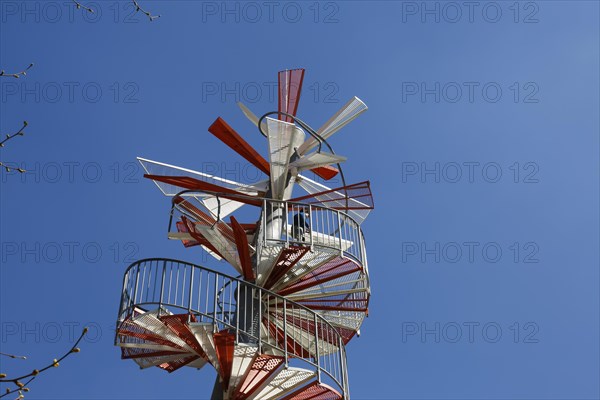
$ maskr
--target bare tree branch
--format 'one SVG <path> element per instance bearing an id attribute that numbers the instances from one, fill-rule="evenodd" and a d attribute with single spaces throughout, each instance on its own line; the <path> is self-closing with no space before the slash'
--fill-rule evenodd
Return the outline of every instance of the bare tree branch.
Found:
<path id="1" fill-rule="evenodd" d="M 27 121 L 23 121 L 23 125 L 19 131 L 11 135 L 9 134 L 6 135 L 5 139 L 0 142 L 0 148 L 4 147 L 4 144 L 10 140 L 17 136 L 23 136 L 24 134 L 24 130 L 28 125 Z M 13 169 L 1 161 L 0 162 L 0 167 L 2 167 L 7 171 L 5 172 L 9 172 Z M 22 173 L 26 172 L 24 169 L 20 168 L 15 168 L 18 172 Z M 4 355 L 5 354 L 1 353 L 0 354 Z"/>
<path id="2" fill-rule="evenodd" d="M 4 144 L 13 138 L 17 136 L 23 136 L 24 134 L 24 128 L 28 126 L 28 122 L 27 121 L 23 121 L 23 125 L 19 131 L 11 135 L 7 134 L 5 139 L 0 142 L 0 147 L 4 147 Z"/>
<path id="3" fill-rule="evenodd" d="M 15 400 L 23 399 L 25 397 L 22 392 L 28 392 L 31 390 L 27 387 L 30 382 L 32 382 L 36 377 L 35 375 L 28 380 L 24 383 L 20 383 L 23 385 L 22 387 L 18 385 L 17 384 L 17 388 L 13 389 L 7 388 L 5 393 L 1 395 L 0 394 L 0 398 L 3 397 L 7 396 L 10 394 L 17 393 L 17 391 L 19 395 Z"/>
<path id="4" fill-rule="evenodd" d="M 20 78 L 20 76 L 26 76 L 28 70 L 34 66 L 34 63 L 30 63 L 29 66 L 22 71 L 17 73 L 10 73 L 6 74 L 4 70 L 0 70 L 0 77 L 4 76 L 7 77 Z M 25 120 L 22 127 L 19 131 L 12 135 L 7 134 L 5 139 L 0 142 L 0 148 L 5 146 L 3 145 L 16 136 L 23 136 L 25 127 L 29 124 Z M 0 167 L 3 167 L 7 172 L 11 172 L 11 168 L 2 162 L 0 160 Z M 16 168 L 17 171 L 21 173 L 26 172 L 23 168 Z"/>
<path id="5" fill-rule="evenodd" d="M 14 378 L 6 378 L 6 374 L 2 373 L 0 375 L 0 383 L 13 383 L 16 387 L 12 389 L 7 388 L 5 393 L 0 395 L 0 398 L 7 396 L 10 394 L 18 392 L 19 394 L 19 398 L 23 398 L 24 396 L 23 392 L 29 392 L 28 384 L 38 377 L 38 375 L 51 368 L 58 367 L 60 362 L 73 353 L 79 353 L 80 349 L 77 347 L 80 342 L 88 331 L 87 327 L 83 329 L 83 330 L 80 336 L 70 350 L 61 357 L 53 360 L 50 364 L 40 369 L 34 369 L 31 373 Z M 28 379 L 25 383 L 21 382 L 26 379 Z"/>
<path id="6" fill-rule="evenodd" d="M 149 19 L 151 22 L 152 20 L 160 18 L 161 15 L 153 15 L 149 12 L 143 9 L 136 0 L 132 0 L 133 3 L 136 8 L 136 12 L 141 12 L 146 15 Z"/>
<path id="7" fill-rule="evenodd" d="M 91 8 L 87 7 L 83 5 L 79 2 L 75 0 L 71 0 L 76 4 L 76 8 L 79 9 L 83 9 L 90 13 L 94 13 L 94 10 Z"/>
<path id="8" fill-rule="evenodd" d="M 5 383 L 12 383 L 16 386 L 12 389 L 7 387 L 4 394 L 0 394 L 0 399 L 11 394 L 18 393 L 18 397 L 14 400 L 24 399 L 25 395 L 23 394 L 30 391 L 28 385 L 37 378 L 39 374 L 51 368 L 59 366 L 59 363 L 73 353 L 79 353 L 80 349 L 77 347 L 88 331 L 87 327 L 83 329 L 80 336 L 70 350 L 61 357 L 52 361 L 52 363 L 40 369 L 34 369 L 31 373 L 14 378 L 7 378 L 7 374 L 0 372 L 0 384 Z M 28 121 L 23 121 L 23 126 L 15 133 L 11 135 L 7 134 L 4 140 L 0 141 L 0 148 L 4 147 L 5 143 L 18 136 L 24 136 L 24 130 L 28 125 Z M 19 78 L 27 75 L 27 71 L 35 65 L 32 62 L 27 68 L 17 73 L 11 73 L 7 74 L 4 70 L 0 70 L 0 77 L 4 76 L 8 77 Z M 0 352 L 0 356 L 16 359 L 26 360 L 28 357 Z M 79 10 L 81 7 L 91 13 L 95 12 L 91 9 L 82 5 L 77 1 L 73 0 Z M 12 171 L 10 167 L 0 161 L 0 167 L 3 167 L 8 172 Z M 24 169 L 16 168 L 19 173 L 27 172 Z M 23 384 L 22 380 L 26 380 Z"/>
<path id="9" fill-rule="evenodd" d="M 26 356 L 21 356 L 9 354 L 0 352 L 0 355 L 15 359 L 20 359 L 25 360 L 27 359 Z"/>
<path id="10" fill-rule="evenodd" d="M 17 80 L 20 76 L 24 76 L 26 75 L 28 70 L 34 66 L 34 63 L 30 63 L 28 67 L 21 71 L 16 73 L 7 73 L 3 70 L 0 70 L 0 76 L 10 77 L 17 78 Z"/>

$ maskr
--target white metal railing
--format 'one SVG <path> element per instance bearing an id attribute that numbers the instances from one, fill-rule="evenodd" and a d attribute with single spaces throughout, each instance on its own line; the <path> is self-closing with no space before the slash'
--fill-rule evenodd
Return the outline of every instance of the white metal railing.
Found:
<path id="1" fill-rule="evenodd" d="M 172 259 L 152 258 L 138 261 L 129 266 L 124 275 L 123 288 L 119 310 L 117 333 L 120 324 L 133 314 L 135 309 L 157 309 L 161 312 L 183 312 L 194 317 L 195 322 L 214 324 L 215 331 L 229 330 L 235 337 L 236 343 L 248 343 L 256 345 L 259 353 L 275 354 L 284 357 L 286 368 L 290 361 L 301 361 L 313 367 L 319 380 L 325 378 L 325 383 L 332 383 L 340 389 L 345 399 L 349 399 L 345 349 L 342 337 L 336 328 L 315 312 L 286 298 L 247 282 L 203 267 Z"/>
<path id="2" fill-rule="evenodd" d="M 299 244 L 323 247 L 339 251 L 341 255 L 351 258 L 363 265 L 365 258 L 364 240 L 360 226 L 352 217 L 342 211 L 321 206 L 297 202 L 263 199 L 263 211 L 261 215 L 262 239 L 266 246 L 277 244 Z"/>
<path id="3" fill-rule="evenodd" d="M 259 257 L 263 248 L 268 247 L 295 244 L 309 245 L 313 250 L 319 247 L 339 252 L 341 256 L 353 259 L 362 266 L 368 280 L 368 274 L 364 238 L 359 223 L 343 211 L 318 205 L 289 201 L 269 199 L 262 199 L 262 208 L 258 226 L 258 233 L 256 243 L 256 251 Z M 233 200 L 258 199 L 248 196 L 186 190 L 173 197 L 173 201 L 169 230 L 173 229 L 172 222 L 178 218 L 177 214 L 181 215 L 193 220 L 198 219 L 192 210 L 197 209 L 210 216 L 216 215 L 215 221 L 221 221 L 220 208 L 208 209 L 202 200 L 207 196 L 214 196 L 221 205 L 220 200 Z M 195 221 L 205 225 L 206 221 Z"/>

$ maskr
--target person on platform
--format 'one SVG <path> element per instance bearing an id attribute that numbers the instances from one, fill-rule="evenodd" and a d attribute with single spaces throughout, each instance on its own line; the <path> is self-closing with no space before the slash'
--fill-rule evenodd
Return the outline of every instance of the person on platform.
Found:
<path id="1" fill-rule="evenodd" d="M 310 225 L 309 216 L 306 212 L 306 215 L 303 208 L 293 217 L 293 234 L 295 238 L 300 241 L 306 241 L 304 236 L 306 231 L 310 229 Z"/>

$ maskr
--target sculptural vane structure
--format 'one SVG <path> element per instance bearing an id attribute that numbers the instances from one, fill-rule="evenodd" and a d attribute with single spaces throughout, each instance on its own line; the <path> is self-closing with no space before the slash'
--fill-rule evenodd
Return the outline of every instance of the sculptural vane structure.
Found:
<path id="1" fill-rule="evenodd" d="M 355 96 L 316 131 L 296 116 L 305 70 L 295 69 L 278 72 L 278 109 L 259 118 L 240 102 L 240 109 L 263 136 L 267 146 L 267 160 L 220 117 L 208 128 L 209 132 L 266 175 L 264 180 L 252 183 L 242 183 L 167 164 L 139 158 L 146 174 L 171 201 L 168 237 L 182 242 L 185 247 L 199 246 L 202 250 L 234 267 L 236 277 L 187 262 L 162 258 L 146 259 L 135 262 L 125 271 L 115 341 L 124 359 L 132 359 L 143 369 L 156 366 L 171 373 L 183 367 L 201 368 L 210 363 L 217 373 L 212 399 L 350 399 L 345 346 L 357 333 L 368 311 L 370 289 L 366 250 L 361 225 L 374 206 L 369 181 L 346 184 L 342 166 L 347 158 L 334 153 L 328 139 L 368 108 Z M 339 182 L 332 188 L 326 185 L 327 181 Z"/>

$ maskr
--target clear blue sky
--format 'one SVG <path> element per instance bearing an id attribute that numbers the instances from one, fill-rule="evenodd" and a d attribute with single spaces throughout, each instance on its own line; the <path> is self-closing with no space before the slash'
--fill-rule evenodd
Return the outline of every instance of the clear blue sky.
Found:
<path id="1" fill-rule="evenodd" d="M 0 359 L 1 370 L 29 371 L 71 346 L 70 326 L 90 325 L 90 335 L 79 353 L 33 384 L 29 399 L 193 399 L 209 397 L 215 371 L 185 369 L 169 375 L 159 369 L 140 371 L 132 361 L 122 361 L 112 342 L 123 270 L 132 260 L 145 257 L 171 257 L 222 268 L 199 252 L 166 239 L 169 203 L 132 161 L 141 156 L 246 181 L 262 177 L 205 130 L 220 115 L 265 155 L 267 144 L 234 104 L 237 96 L 259 115 L 277 108 L 272 87 L 279 69 L 304 67 L 307 71 L 298 115 L 316 128 L 355 94 L 371 109 L 330 140 L 336 151 L 349 157 L 345 170 L 349 182 L 371 179 L 376 208 L 364 225 L 372 283 L 370 314 L 359 337 L 348 346 L 351 393 L 353 399 L 590 399 L 599 397 L 599 39 L 599 7 L 596 1 L 479 2 L 474 4 L 435 2 L 353 2 L 237 3 L 139 0 L 143 7 L 163 17 L 151 23 L 138 13 L 131 22 L 129 2 L 103 1 L 90 4 L 98 9 L 94 17 L 73 11 L 67 1 L 49 2 L 0 0 L 0 68 L 13 73 L 35 62 L 25 79 L 0 78 L 0 133 L 12 133 L 27 119 L 26 136 L 10 141 L 0 154 L 2 162 L 22 162 L 28 175 L 0 173 L 1 250 L 0 289 L 1 351 L 28 354 L 29 362 Z"/>

